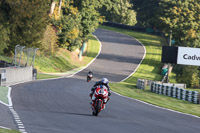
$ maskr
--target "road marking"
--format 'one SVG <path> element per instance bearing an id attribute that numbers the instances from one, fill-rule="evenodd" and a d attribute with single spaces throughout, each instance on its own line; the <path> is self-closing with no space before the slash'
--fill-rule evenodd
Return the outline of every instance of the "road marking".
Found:
<path id="1" fill-rule="evenodd" d="M 11 107 L 14 105 L 12 105 L 11 92 L 12 88 L 10 87 L 8 87 L 8 93 L 7 95 L 8 99 L 8 103 L 10 104 L 7 104 Z"/>
<path id="2" fill-rule="evenodd" d="M 11 130 L 11 129 L 6 127 L 0 126 L 0 128 Z"/>
<path id="3" fill-rule="evenodd" d="M 20 132 L 25 133 L 27 133 L 23 124 L 17 112 L 14 110 L 12 101 L 11 96 L 11 92 L 12 88 L 11 87 L 7 87 L 9 88 L 8 91 L 8 96 L 7 94 L 9 105 L 8 103 L 8 107 L 12 114 L 14 118 L 15 123 L 17 124 L 17 128 L 18 128 Z"/>

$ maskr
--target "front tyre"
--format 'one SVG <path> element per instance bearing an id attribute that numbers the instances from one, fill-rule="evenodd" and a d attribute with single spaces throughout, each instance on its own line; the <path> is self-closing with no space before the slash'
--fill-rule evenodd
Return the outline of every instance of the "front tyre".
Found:
<path id="1" fill-rule="evenodd" d="M 101 100 L 98 100 L 96 106 L 95 111 L 96 109 L 96 116 L 98 116 L 98 114 L 101 110 L 101 106 L 102 102 Z"/>

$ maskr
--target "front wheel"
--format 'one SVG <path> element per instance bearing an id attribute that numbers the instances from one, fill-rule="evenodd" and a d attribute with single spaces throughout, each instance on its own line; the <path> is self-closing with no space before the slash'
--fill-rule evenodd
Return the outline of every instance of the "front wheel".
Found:
<path id="1" fill-rule="evenodd" d="M 98 114 L 101 110 L 101 106 L 102 102 L 101 100 L 97 100 L 96 107 L 95 108 L 96 112 L 96 116 L 98 116 Z"/>

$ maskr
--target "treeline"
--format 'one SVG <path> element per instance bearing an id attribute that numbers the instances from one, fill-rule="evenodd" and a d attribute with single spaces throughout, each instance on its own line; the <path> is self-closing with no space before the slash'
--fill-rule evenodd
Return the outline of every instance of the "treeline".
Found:
<path id="1" fill-rule="evenodd" d="M 169 35 L 171 31 L 172 33 L 172 39 L 175 40 L 175 46 L 195 47 L 198 48 L 200 47 L 200 0 L 133 0 L 130 2 L 134 5 L 133 8 L 137 13 L 137 26 L 145 27 L 149 27 L 153 28 L 158 29 Z M 178 82 L 187 83 L 188 88 L 189 87 L 200 87 L 199 82 L 200 81 L 199 76 L 200 76 L 199 67 L 195 66 L 190 66 L 176 65 L 174 69 L 177 75 L 177 80 Z"/>
<path id="2" fill-rule="evenodd" d="M 38 47 L 43 55 L 53 55 L 60 48 L 64 48 L 72 51 L 77 48 L 80 48 L 84 41 L 87 41 L 88 35 L 95 31 L 99 24 L 105 21 L 110 21 L 128 25 L 135 25 L 141 27 L 153 28 L 162 31 L 167 35 L 172 34 L 172 39 L 176 41 L 174 45 L 179 46 L 200 47 L 200 0 L 0 0 L 0 54 L 13 55 L 14 47 L 18 44 L 30 47 Z M 198 67 L 192 66 L 178 66 L 175 68 L 177 75 L 177 80 L 188 84 L 188 86 L 197 87 L 199 86 L 199 72 Z"/>
<path id="3" fill-rule="evenodd" d="M 63 48 L 67 49 L 71 51 L 77 48 L 81 47 L 82 43 L 87 40 L 88 35 L 95 31 L 99 24 L 100 23 L 106 20 L 113 21 L 130 25 L 136 24 L 136 13 L 131 9 L 132 5 L 129 1 L 119 0 L 99 0 L 101 1 L 93 0 L 0 0 L 0 54 L 9 54 L 13 55 L 14 47 L 18 44 L 29 47 L 39 47 L 41 53 L 46 54 L 54 54 L 58 48 Z"/>

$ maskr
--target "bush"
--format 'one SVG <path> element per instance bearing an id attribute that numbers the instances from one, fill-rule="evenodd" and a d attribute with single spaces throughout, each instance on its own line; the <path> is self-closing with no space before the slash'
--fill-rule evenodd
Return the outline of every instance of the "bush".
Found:
<path id="1" fill-rule="evenodd" d="M 3 50 L 9 47 L 8 46 L 9 44 L 8 45 L 9 39 L 8 33 L 9 33 L 8 29 L 7 29 L 2 25 L 0 23 L 0 54 L 3 54 Z"/>
<path id="2" fill-rule="evenodd" d="M 177 80 L 179 82 L 188 84 L 187 85 L 187 87 L 199 87 L 199 79 L 198 74 L 199 76 L 199 71 L 197 66 L 179 66 L 179 64 L 176 68 Z"/>
<path id="3" fill-rule="evenodd" d="M 44 37 L 42 41 L 42 43 L 40 47 L 40 49 L 44 55 L 52 55 L 56 52 L 58 47 L 57 42 L 58 44 L 58 38 L 55 31 L 52 26 L 53 25 L 48 25 L 45 32 L 44 33 Z"/>

